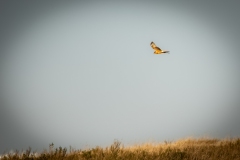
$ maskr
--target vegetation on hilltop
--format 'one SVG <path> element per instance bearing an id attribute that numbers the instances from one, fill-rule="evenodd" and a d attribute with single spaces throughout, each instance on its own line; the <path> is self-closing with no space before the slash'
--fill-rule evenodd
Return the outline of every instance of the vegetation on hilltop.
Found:
<path id="1" fill-rule="evenodd" d="M 104 148 L 98 146 L 94 148 L 90 149 L 80 150 L 73 150 L 71 147 L 68 153 L 66 148 L 59 147 L 55 149 L 53 144 L 49 144 L 49 151 L 46 150 L 41 153 L 37 153 L 31 152 L 31 148 L 30 148 L 20 154 L 17 150 L 15 153 L 8 153 L 1 156 L 0 160 L 16 160 L 20 159 L 29 160 L 65 160 L 69 159 L 74 160 L 205 160 L 209 159 L 214 160 L 240 160 L 240 138 L 228 139 L 211 139 L 203 138 L 199 139 L 185 139 L 174 142 L 154 143 L 150 143 L 125 147 L 118 141 L 115 141 L 111 146 Z"/>

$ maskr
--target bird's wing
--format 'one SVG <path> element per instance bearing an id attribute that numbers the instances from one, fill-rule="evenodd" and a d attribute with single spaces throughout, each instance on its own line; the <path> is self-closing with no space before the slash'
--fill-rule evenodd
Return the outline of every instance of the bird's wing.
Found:
<path id="1" fill-rule="evenodd" d="M 158 47 L 157 46 L 153 49 L 163 51 Z"/>
<path id="2" fill-rule="evenodd" d="M 153 42 L 151 42 L 150 45 L 152 48 L 156 47 L 155 43 Z"/>
<path id="3" fill-rule="evenodd" d="M 161 52 L 161 49 L 160 48 L 156 46 L 154 42 L 151 42 L 150 44 L 153 49 L 156 50 L 160 50 Z"/>

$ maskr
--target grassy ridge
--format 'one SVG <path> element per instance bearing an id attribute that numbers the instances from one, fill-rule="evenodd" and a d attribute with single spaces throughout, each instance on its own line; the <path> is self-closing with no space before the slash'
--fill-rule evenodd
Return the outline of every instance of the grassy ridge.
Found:
<path id="1" fill-rule="evenodd" d="M 214 160 L 240 160 L 240 138 L 228 139 L 209 139 L 203 138 L 201 139 L 187 139 L 179 140 L 175 142 L 154 143 L 150 143 L 139 145 L 124 147 L 120 142 L 116 141 L 110 146 L 105 148 L 97 147 L 91 149 L 81 150 L 74 150 L 70 148 L 70 150 L 68 153 L 66 148 L 58 147 L 60 148 L 53 148 L 53 144 L 49 144 L 49 149 L 41 153 L 32 153 L 30 148 L 24 152 L 20 153 L 16 152 L 11 154 L 10 153 L 6 154 L 0 158 L 1 160 L 20 159 L 36 160 L 45 159 L 62 159 L 97 160 L 205 160 L 209 159 Z"/>

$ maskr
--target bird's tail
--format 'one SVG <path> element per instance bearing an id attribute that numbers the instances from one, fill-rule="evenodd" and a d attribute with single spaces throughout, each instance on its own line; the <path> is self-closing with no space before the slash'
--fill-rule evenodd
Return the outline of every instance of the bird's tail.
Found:
<path id="1" fill-rule="evenodd" d="M 162 53 L 169 53 L 169 51 L 162 51 Z"/>

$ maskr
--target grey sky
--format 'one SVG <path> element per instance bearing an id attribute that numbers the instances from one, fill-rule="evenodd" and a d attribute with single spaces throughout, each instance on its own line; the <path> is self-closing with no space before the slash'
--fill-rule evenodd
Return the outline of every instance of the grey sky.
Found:
<path id="1" fill-rule="evenodd" d="M 0 53 L 0 96 L 1 101 L 0 120 L 1 129 L 0 144 L 0 153 L 14 149 L 25 149 L 29 146 L 39 151 L 47 147 L 52 142 L 57 146 L 72 146 L 79 149 L 88 146 L 105 146 L 111 144 L 116 138 L 125 144 L 142 143 L 152 141 L 176 140 L 182 138 L 207 136 L 217 138 L 232 137 L 239 136 L 240 132 L 239 118 L 240 108 L 240 74 L 239 70 L 240 24 L 239 16 L 240 10 L 238 1 L 171 1 L 102 1 L 74 2 L 46 1 L 33 2 L 27 1 L 17 2 L 0 2 Z M 165 50 L 170 50 L 170 54 L 154 55 L 150 44 L 153 40 L 159 47 Z"/>

